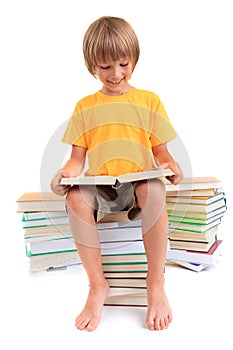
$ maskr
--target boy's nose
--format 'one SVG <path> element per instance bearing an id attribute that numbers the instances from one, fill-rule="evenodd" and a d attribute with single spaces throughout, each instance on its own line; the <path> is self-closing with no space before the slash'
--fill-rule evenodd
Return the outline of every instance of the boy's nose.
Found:
<path id="1" fill-rule="evenodd" d="M 112 72 L 112 78 L 116 79 L 121 77 L 120 71 L 120 67 L 113 67 Z"/>

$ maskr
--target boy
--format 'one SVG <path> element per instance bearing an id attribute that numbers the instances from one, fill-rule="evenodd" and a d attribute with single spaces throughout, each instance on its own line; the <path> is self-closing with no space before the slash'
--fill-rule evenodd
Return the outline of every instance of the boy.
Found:
<path id="1" fill-rule="evenodd" d="M 172 127 L 165 110 L 158 96 L 151 92 L 132 87 L 128 82 L 139 58 L 139 46 L 137 37 L 131 26 L 124 19 L 113 17 L 101 17 L 90 25 L 84 36 L 83 49 L 85 62 L 89 72 L 100 80 L 103 85 L 101 90 L 94 94 L 81 99 L 77 104 L 67 127 L 63 140 L 72 145 L 71 157 L 52 181 L 51 187 L 54 192 L 61 195 L 67 194 L 66 202 L 71 229 L 77 249 L 89 280 L 90 289 L 85 306 L 75 322 L 78 329 L 91 331 L 96 328 L 100 320 L 104 301 L 109 292 L 109 287 L 103 273 L 100 247 L 95 214 L 99 221 L 106 213 L 128 209 L 128 218 L 134 218 L 140 210 L 142 221 L 142 228 L 143 240 L 148 263 L 147 284 L 147 327 L 151 330 L 161 330 L 167 328 L 172 320 L 172 312 L 164 290 L 164 265 L 166 256 L 168 221 L 165 203 L 166 194 L 164 185 L 160 180 L 142 181 L 124 185 L 118 190 L 114 189 L 109 186 L 72 187 L 59 185 L 61 178 L 78 176 L 83 171 L 86 155 L 90 166 L 85 175 L 108 175 L 117 176 L 121 174 L 154 169 L 156 164 L 162 168 L 170 168 L 175 174 L 168 179 L 174 184 L 178 184 L 182 178 L 182 172 L 179 166 L 168 151 L 166 143 L 177 136 Z"/>

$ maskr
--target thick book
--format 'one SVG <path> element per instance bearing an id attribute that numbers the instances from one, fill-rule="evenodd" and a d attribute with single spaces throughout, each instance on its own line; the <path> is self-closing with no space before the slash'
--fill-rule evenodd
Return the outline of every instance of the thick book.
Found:
<path id="1" fill-rule="evenodd" d="M 65 238 L 67 238 L 72 239 L 73 237 L 71 233 L 64 233 L 60 232 L 60 233 L 47 234 L 29 235 L 24 235 L 25 244 L 29 242 L 33 244 L 34 244 L 37 242 L 43 242 L 55 240 L 59 240 Z"/>
<path id="2" fill-rule="evenodd" d="M 22 221 L 39 220 L 50 219 L 63 217 L 67 217 L 68 215 L 66 211 L 46 211 L 39 212 L 41 211 L 37 211 L 35 212 L 24 212 L 22 215 Z"/>
<path id="3" fill-rule="evenodd" d="M 35 242 L 33 241 L 29 242 L 25 242 L 26 251 L 26 255 L 29 257 L 37 255 L 52 253 L 66 252 L 73 251 L 77 251 L 77 249 L 73 240 L 74 239 L 70 239 L 65 238 L 61 239 Z"/>
<path id="4" fill-rule="evenodd" d="M 69 221 L 68 216 L 63 216 L 65 217 L 58 217 L 48 218 L 28 220 L 23 219 L 22 222 L 22 227 L 25 228 L 40 227 L 42 226 L 65 225 L 69 224 Z"/>
<path id="5" fill-rule="evenodd" d="M 217 219 L 207 224 L 195 224 L 180 222 L 169 222 L 169 229 L 170 231 L 174 230 L 176 231 L 183 230 L 181 231 L 199 232 L 203 232 L 207 231 L 212 228 L 217 226 L 221 223 L 221 219 Z"/>
<path id="6" fill-rule="evenodd" d="M 147 272 L 130 271 L 128 272 L 123 271 L 117 272 L 111 272 L 107 271 L 109 272 L 104 272 L 105 279 L 106 278 L 136 278 L 134 279 L 141 278 L 146 278 L 147 274 Z"/>
<path id="7" fill-rule="evenodd" d="M 167 196 L 166 198 L 166 202 L 169 203 L 185 203 L 190 204 L 203 204 L 207 205 L 217 201 L 217 200 L 225 198 L 224 197 L 224 193 L 222 192 L 218 193 L 214 194 L 216 195 L 210 196 L 190 196 L 192 197 L 184 196 L 178 196 L 180 195 L 174 196 Z"/>
<path id="8" fill-rule="evenodd" d="M 148 266 L 147 261 L 144 261 L 140 262 L 132 262 L 128 263 L 124 262 L 118 263 L 102 263 L 104 273 L 105 272 L 147 272 L 148 270 Z"/>
<path id="9" fill-rule="evenodd" d="M 167 250 L 166 259 L 169 260 L 183 261 L 208 265 L 215 265 L 222 254 L 223 250 L 223 241 L 221 240 L 217 240 L 212 246 L 208 252 L 200 252 L 192 250 L 183 250 L 169 249 Z"/>
<path id="10" fill-rule="evenodd" d="M 102 263 L 121 263 L 125 262 L 126 263 L 139 262 L 143 262 L 147 261 L 146 253 L 145 252 L 143 253 L 130 253 L 126 254 L 110 255 L 102 255 Z"/>
<path id="11" fill-rule="evenodd" d="M 216 220 L 217 218 L 217 216 L 220 215 L 218 218 L 222 216 L 226 211 L 226 206 L 219 208 L 214 210 L 210 212 L 184 211 L 180 210 L 168 209 L 167 210 L 169 218 L 180 218 L 202 220 L 207 220 L 212 219 L 215 217 Z"/>
<path id="12" fill-rule="evenodd" d="M 226 204 L 225 205 L 225 201 L 223 198 L 209 204 L 196 204 L 173 202 L 175 203 L 166 202 L 166 206 L 167 210 L 176 212 L 177 211 L 184 211 L 184 215 L 187 212 L 208 213 L 221 208 L 224 208 Z"/>
<path id="13" fill-rule="evenodd" d="M 166 189 L 168 192 L 173 191 L 185 191 L 209 189 L 219 189 L 223 187 L 222 182 L 217 178 L 212 176 L 209 176 L 205 177 L 200 177 L 184 178 L 180 184 L 176 185 L 171 184 L 167 180 L 166 185 Z"/>
<path id="14" fill-rule="evenodd" d="M 70 251 L 77 251 L 74 240 L 70 238 L 65 238 L 56 240 L 56 239 L 52 240 L 35 242 L 31 241 L 32 242 L 26 242 L 26 252 L 27 256 L 40 255 L 40 254 L 55 253 Z M 120 254 L 141 253 L 145 252 L 144 246 L 142 240 L 137 240 L 135 241 L 127 241 L 123 242 L 119 241 L 111 242 L 105 242 L 101 243 L 101 251 L 102 255 L 116 255 Z"/>
<path id="15" fill-rule="evenodd" d="M 56 225 L 52 226 L 48 226 L 30 227 L 24 228 L 24 237 L 31 237 L 39 235 L 43 235 L 62 234 L 66 235 L 71 233 L 70 225 Z"/>
<path id="16" fill-rule="evenodd" d="M 175 222 L 173 223 L 180 222 L 188 224 L 194 224 L 207 225 L 214 221 L 223 217 L 226 210 L 225 211 L 225 207 L 223 210 L 218 210 L 210 213 L 208 213 L 212 215 L 208 215 L 204 217 L 199 217 L 185 216 L 181 216 L 169 215 L 169 222 Z"/>
<path id="17" fill-rule="evenodd" d="M 196 272 L 199 272 L 207 268 L 209 266 L 207 265 L 198 263 L 194 263 L 183 261 L 172 261 L 172 260 L 166 263 L 169 265 L 170 263 L 173 264 L 174 264 L 185 268 Z"/>
<path id="18" fill-rule="evenodd" d="M 26 212 L 47 211 L 59 211 L 64 212 L 65 210 L 65 202 L 63 197 L 57 195 L 52 192 L 25 192 L 23 195 L 18 198 L 16 202 L 17 204 L 17 212 Z"/>
<path id="19" fill-rule="evenodd" d="M 208 197 L 213 196 L 220 192 L 223 192 L 223 188 L 219 187 L 215 188 L 200 189 L 188 190 L 173 190 L 175 191 L 169 190 L 167 193 L 167 197 L 178 197 L 176 196 L 183 197 L 193 197 L 191 198 L 198 197 Z M 169 185 L 168 183 L 168 187 L 170 187 Z"/>
<path id="20" fill-rule="evenodd" d="M 171 249 L 188 250 L 192 249 L 193 250 L 203 252 L 208 252 L 216 240 L 216 239 L 214 236 L 210 242 L 186 241 L 187 240 L 171 240 L 170 238 L 170 247 Z"/>
<path id="21" fill-rule="evenodd" d="M 65 225 L 56 225 L 46 226 L 28 227 L 24 228 L 24 236 L 33 236 L 47 234 L 63 234 L 66 236 L 71 233 L 71 229 L 69 224 Z M 108 229 L 115 230 L 126 228 L 130 229 L 133 228 L 141 228 L 141 220 L 134 220 L 136 221 L 119 222 L 115 222 L 97 223 L 97 228 L 99 232 L 104 231 Z"/>
<path id="22" fill-rule="evenodd" d="M 126 174 L 123 174 L 117 177 L 104 175 L 98 176 L 82 176 L 66 178 L 62 178 L 60 184 L 63 185 L 110 185 L 118 188 L 121 184 L 125 183 L 139 181 L 146 180 L 175 175 L 170 169 L 156 169 L 154 170 L 148 171 L 134 172 Z"/>
<path id="23" fill-rule="evenodd" d="M 147 300 L 146 289 L 144 288 L 114 288 L 112 287 L 108 296 L 105 300 L 104 305 L 107 306 L 147 306 Z"/>
<path id="24" fill-rule="evenodd" d="M 118 287 L 123 288 L 121 287 L 132 288 L 146 288 L 146 279 L 145 277 L 135 278 L 131 277 L 119 278 L 110 277 L 112 278 L 107 278 L 108 283 L 110 287 Z"/>
<path id="25" fill-rule="evenodd" d="M 186 241 L 205 242 L 207 243 L 213 241 L 213 239 L 217 236 L 218 230 L 218 226 L 216 226 L 205 232 L 196 232 L 180 230 L 173 230 L 169 231 L 169 236 L 170 240 Z"/>
<path id="26" fill-rule="evenodd" d="M 142 234 L 141 227 L 135 227 L 125 227 L 111 228 L 101 229 L 97 232 L 99 232 L 100 242 L 102 243 L 123 242 L 131 242 L 143 239 L 142 238 Z M 46 246 L 46 241 L 54 241 L 54 245 L 56 245 L 58 239 L 73 239 L 71 231 L 66 231 L 49 232 L 40 234 L 35 231 L 34 235 L 28 233 L 24 235 L 25 240 L 33 244 L 37 244 L 35 243 L 44 241 Z"/>
<path id="27" fill-rule="evenodd" d="M 36 271 L 53 269 L 75 265 L 81 264 L 81 261 L 79 256 L 76 251 L 72 251 L 70 252 L 51 253 L 47 254 L 39 255 L 34 255 L 29 257 L 29 267 L 30 271 Z"/>

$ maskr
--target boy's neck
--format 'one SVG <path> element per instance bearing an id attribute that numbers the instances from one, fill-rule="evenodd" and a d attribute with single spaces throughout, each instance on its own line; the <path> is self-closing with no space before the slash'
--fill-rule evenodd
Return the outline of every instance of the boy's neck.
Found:
<path id="1" fill-rule="evenodd" d="M 134 89 L 131 85 L 127 85 L 129 86 L 123 88 L 123 89 L 120 90 L 119 88 L 118 92 L 116 89 L 116 91 L 110 90 L 104 86 L 103 86 L 101 90 L 100 90 L 103 94 L 111 96 L 118 96 L 123 95 L 133 90 Z"/>

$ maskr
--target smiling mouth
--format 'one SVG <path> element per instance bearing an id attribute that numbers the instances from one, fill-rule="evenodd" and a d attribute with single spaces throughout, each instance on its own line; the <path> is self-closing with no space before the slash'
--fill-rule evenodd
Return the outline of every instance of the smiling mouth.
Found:
<path id="1" fill-rule="evenodd" d="M 117 81 L 108 81 L 112 84 L 115 85 L 118 85 L 125 79 L 123 78 Z"/>

